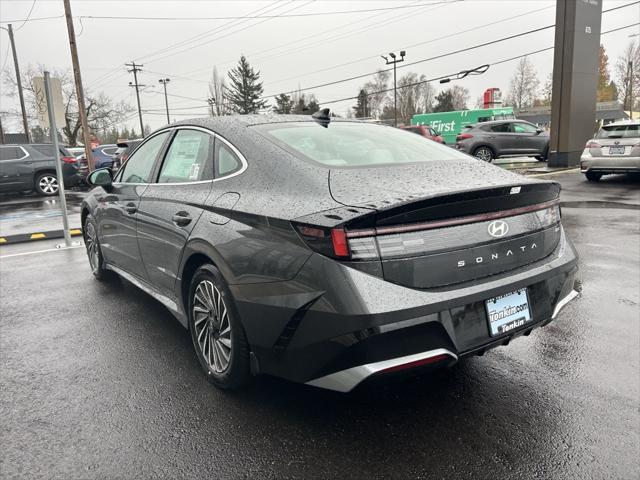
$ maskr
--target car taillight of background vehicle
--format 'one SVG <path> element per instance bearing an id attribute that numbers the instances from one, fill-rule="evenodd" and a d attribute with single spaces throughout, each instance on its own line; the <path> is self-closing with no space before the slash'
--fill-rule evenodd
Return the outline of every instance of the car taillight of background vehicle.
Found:
<path id="1" fill-rule="evenodd" d="M 74 164 L 76 163 L 76 159 L 74 157 L 64 156 L 65 157 L 61 157 L 62 162 L 70 164 Z"/>
<path id="2" fill-rule="evenodd" d="M 586 147 L 584 148 L 601 148 L 601 145 L 598 143 L 594 141 L 590 141 L 586 143 Z"/>
<path id="3" fill-rule="evenodd" d="M 461 134 L 457 135 L 456 140 L 457 141 L 465 140 L 466 139 L 473 138 L 473 135 L 468 133 L 463 133 L 465 134 Z"/>

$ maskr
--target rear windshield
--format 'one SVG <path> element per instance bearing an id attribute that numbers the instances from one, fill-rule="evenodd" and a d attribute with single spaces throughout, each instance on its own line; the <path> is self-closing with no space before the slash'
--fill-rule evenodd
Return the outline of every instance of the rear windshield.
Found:
<path id="1" fill-rule="evenodd" d="M 422 138 L 408 131 L 375 124 L 340 122 L 333 122 L 326 128 L 319 124 L 308 122 L 292 123 L 267 124 L 255 126 L 272 141 L 293 153 L 324 165 L 334 167 L 354 167 L 387 164 L 398 164 L 424 162 L 436 160 L 451 160 L 468 158 L 464 155 L 449 147 L 433 142 L 427 142 Z"/>
<path id="2" fill-rule="evenodd" d="M 632 124 L 628 125 L 606 126 L 601 128 L 599 132 L 597 133 L 596 138 L 633 138 L 640 137 L 640 125 L 636 124 Z"/>

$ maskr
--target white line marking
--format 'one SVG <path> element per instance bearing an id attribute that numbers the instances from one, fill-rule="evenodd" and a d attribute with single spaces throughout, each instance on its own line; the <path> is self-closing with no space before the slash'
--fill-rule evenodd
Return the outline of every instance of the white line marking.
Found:
<path id="1" fill-rule="evenodd" d="M 74 246 L 62 248 L 57 248 L 41 250 L 28 252 L 23 252 L 19 253 L 0 256 L 0 259 L 10 258 L 13 257 L 29 255 L 34 254 L 50 252 L 55 251 L 63 251 L 67 250 L 80 248 L 84 246 L 82 245 L 77 245 L 79 246 Z"/>

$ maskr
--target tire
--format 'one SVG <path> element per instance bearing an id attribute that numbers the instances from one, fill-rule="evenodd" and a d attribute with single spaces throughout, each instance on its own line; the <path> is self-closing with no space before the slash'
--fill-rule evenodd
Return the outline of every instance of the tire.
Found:
<path id="1" fill-rule="evenodd" d="M 586 174 L 585 172 L 586 179 L 591 182 L 596 182 L 600 180 L 603 174 L 602 173 L 588 172 Z"/>
<path id="2" fill-rule="evenodd" d="M 57 177 L 55 173 L 46 172 L 38 175 L 36 177 L 34 186 L 36 191 L 39 195 L 46 196 L 52 196 L 58 194 L 59 185 Z"/>
<path id="3" fill-rule="evenodd" d="M 189 291 L 189 329 L 198 360 L 209 382 L 219 388 L 227 390 L 235 390 L 246 386 L 250 379 L 250 367 L 249 346 L 231 294 L 220 272 L 213 265 L 205 264 L 196 271 L 191 281 Z"/>
<path id="4" fill-rule="evenodd" d="M 93 217 L 89 214 L 86 218 L 83 228 L 83 234 L 89 262 L 92 273 L 97 280 L 102 281 L 114 279 L 115 274 L 104 267 L 104 261 L 97 233 L 97 226 Z"/>
<path id="5" fill-rule="evenodd" d="M 491 163 L 492 161 L 495 157 L 495 155 L 493 151 L 490 147 L 484 146 L 482 146 L 475 149 L 473 155 L 481 160 L 482 160 L 486 162 Z"/>
<path id="6" fill-rule="evenodd" d="M 548 147 L 541 153 L 543 154 L 535 156 L 536 159 L 541 162 L 546 161 L 548 158 Z"/>

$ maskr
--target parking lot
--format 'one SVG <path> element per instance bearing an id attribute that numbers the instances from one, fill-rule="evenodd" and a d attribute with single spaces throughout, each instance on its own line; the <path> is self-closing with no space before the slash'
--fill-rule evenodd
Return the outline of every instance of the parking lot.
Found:
<path id="1" fill-rule="evenodd" d="M 93 281 L 83 247 L 58 251 L 55 240 L 0 246 L 0 356 L 2 474 L 4 478 L 385 478 L 598 478 L 633 479 L 639 477 L 640 321 L 640 185 L 637 178 L 610 176 L 597 183 L 588 183 L 575 170 L 546 177 L 562 182 L 562 220 L 581 257 L 579 276 L 583 292 L 552 324 L 503 348 L 464 361 L 447 371 L 341 394 L 259 376 L 248 390 L 229 394 L 213 388 L 201 374 L 188 332 L 157 302 L 124 280 L 103 284 Z M 4 201 L 2 215 L 10 215 Z"/>

